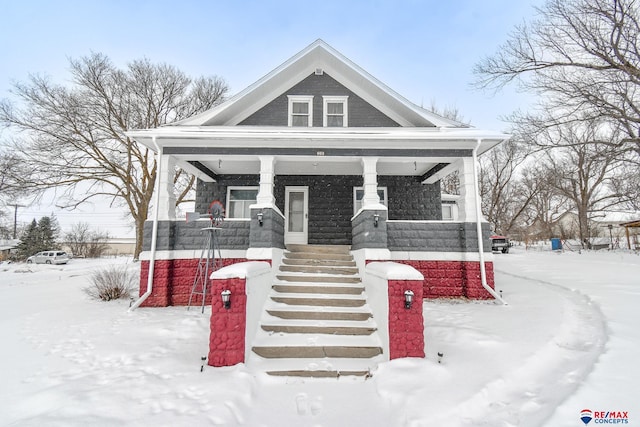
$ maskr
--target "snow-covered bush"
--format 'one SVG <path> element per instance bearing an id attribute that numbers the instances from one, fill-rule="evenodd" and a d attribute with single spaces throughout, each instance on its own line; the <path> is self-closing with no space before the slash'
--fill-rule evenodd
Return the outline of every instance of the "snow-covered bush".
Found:
<path id="1" fill-rule="evenodd" d="M 128 270 L 126 265 L 122 266 L 113 265 L 93 272 L 90 279 L 92 285 L 84 290 L 88 295 L 94 298 L 106 301 L 123 298 L 129 298 L 137 282 L 137 275 L 132 271 Z"/>

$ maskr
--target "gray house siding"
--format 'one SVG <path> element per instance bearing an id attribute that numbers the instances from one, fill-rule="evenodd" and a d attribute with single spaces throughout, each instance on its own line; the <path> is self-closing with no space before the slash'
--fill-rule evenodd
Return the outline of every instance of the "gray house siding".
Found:
<path id="1" fill-rule="evenodd" d="M 274 192 L 278 208 L 284 213 L 285 207 L 285 186 L 309 186 L 309 193 L 308 244 L 328 244 L 347 245 L 351 244 L 351 235 L 352 231 L 351 218 L 353 214 L 353 186 L 362 186 L 362 176 L 301 176 L 286 175 L 282 176 L 276 176 Z"/>
<path id="2" fill-rule="evenodd" d="M 159 221 L 156 248 L 158 250 L 202 250 L 206 243 L 207 236 L 207 232 L 202 229 L 211 225 L 206 221 L 197 221 L 189 223 L 182 221 Z M 245 250 L 250 246 L 250 225 L 249 221 L 229 221 L 222 224 L 222 229 L 218 231 L 218 240 L 220 249 Z M 153 225 L 153 221 L 146 221 L 144 226 L 143 245 L 143 251 L 149 251 L 151 247 Z"/>
<path id="3" fill-rule="evenodd" d="M 288 95 L 313 95 L 313 127 L 323 127 L 323 96 L 348 96 L 348 127 L 398 127 L 399 124 L 369 104 L 357 95 L 325 73 L 321 75 L 312 74 L 242 121 L 239 125 L 270 126 L 288 126 Z"/>
<path id="4" fill-rule="evenodd" d="M 440 188 L 440 182 L 428 185 L 422 184 L 416 177 L 406 176 L 378 176 L 378 187 L 387 187 L 387 195 L 388 213 L 389 219 L 410 220 L 438 220 L 442 219 Z"/>
<path id="5" fill-rule="evenodd" d="M 197 179 L 196 190 L 195 211 L 203 214 L 207 213 L 210 203 L 216 200 L 220 201 L 226 208 L 227 186 L 259 186 L 259 175 L 219 175 L 216 182 L 205 182 Z"/>
<path id="6" fill-rule="evenodd" d="M 274 194 L 277 206 L 284 214 L 285 208 L 285 186 L 309 186 L 309 229 L 308 240 L 309 244 L 336 244 L 347 245 L 352 243 L 352 226 L 351 219 L 354 213 L 353 200 L 353 187 L 362 187 L 363 181 L 361 176 L 289 175 L 276 175 L 274 179 Z M 378 176 L 378 185 L 387 187 L 389 218 L 401 220 L 441 220 L 440 196 L 439 184 L 423 185 L 415 177 L 395 176 Z M 221 175 L 214 184 L 198 180 L 196 194 L 195 208 L 197 212 L 206 213 L 211 202 L 218 199 L 226 207 L 227 186 L 258 186 L 259 175 Z"/>
<path id="7" fill-rule="evenodd" d="M 462 223 L 458 222 L 428 223 L 430 224 L 418 223 L 387 222 L 388 248 L 392 251 L 410 251 L 451 252 L 478 252 L 478 247 L 476 223 L 466 222 Z M 482 237 L 485 250 L 490 249 L 490 227 L 488 223 L 482 223 Z"/>

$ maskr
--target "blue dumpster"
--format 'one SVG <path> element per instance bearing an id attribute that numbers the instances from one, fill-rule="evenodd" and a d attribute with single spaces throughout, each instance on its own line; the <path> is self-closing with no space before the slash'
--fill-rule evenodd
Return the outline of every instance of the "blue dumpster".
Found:
<path id="1" fill-rule="evenodd" d="M 553 250 L 561 250 L 562 248 L 562 244 L 561 239 L 557 238 L 551 238 L 552 251 Z"/>

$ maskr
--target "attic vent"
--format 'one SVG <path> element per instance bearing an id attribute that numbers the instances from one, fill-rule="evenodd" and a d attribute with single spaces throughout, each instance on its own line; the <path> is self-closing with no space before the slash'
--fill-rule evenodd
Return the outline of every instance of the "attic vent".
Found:
<path id="1" fill-rule="evenodd" d="M 324 72 L 322 68 L 316 68 L 315 71 L 315 75 L 323 75 Z"/>

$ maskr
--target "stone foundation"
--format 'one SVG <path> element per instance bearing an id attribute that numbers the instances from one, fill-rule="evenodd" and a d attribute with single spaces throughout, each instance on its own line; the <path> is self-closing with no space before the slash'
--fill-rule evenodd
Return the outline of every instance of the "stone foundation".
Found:
<path id="1" fill-rule="evenodd" d="M 143 302 L 142 307 L 186 306 L 188 304 L 198 266 L 199 259 L 174 259 L 170 260 L 156 260 L 154 270 L 154 279 L 152 292 L 150 296 Z M 149 271 L 149 261 L 141 261 L 140 286 L 139 296 L 143 295 L 146 291 Z M 228 258 L 223 260 L 223 266 L 231 265 L 237 263 L 247 261 L 243 258 Z M 192 306 L 200 306 L 202 303 L 201 295 L 194 295 L 192 302 Z M 210 305 L 210 289 L 208 289 L 205 301 L 205 305 Z"/>
<path id="2" fill-rule="evenodd" d="M 480 266 L 480 263 L 476 261 L 427 261 L 405 260 L 393 260 L 396 262 L 412 266 L 424 275 L 423 292 L 423 298 L 429 299 L 447 297 L 464 297 L 472 299 L 493 299 L 493 296 L 482 286 Z M 485 262 L 487 283 L 493 290 L 495 285 L 494 283 L 493 262 Z"/>

